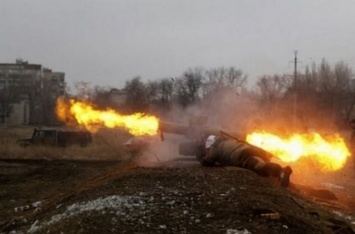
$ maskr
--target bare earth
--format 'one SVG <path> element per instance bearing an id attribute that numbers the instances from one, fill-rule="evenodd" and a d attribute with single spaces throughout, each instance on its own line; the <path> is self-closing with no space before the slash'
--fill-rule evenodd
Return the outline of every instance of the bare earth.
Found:
<path id="1" fill-rule="evenodd" d="M 161 161 L 143 166 L 135 161 L 118 162 L 48 161 L 0 161 L 0 229 L 2 233 L 212 233 L 354 233 L 355 215 L 355 191 L 353 182 L 355 178 L 353 168 L 348 166 L 337 176 L 346 177 L 342 182 L 328 180 L 324 186 L 293 184 L 287 189 L 283 189 L 272 178 L 262 178 L 249 171 L 231 167 L 203 168 L 191 159 L 183 159 L 175 161 Z M 317 183 L 316 176 L 313 181 Z"/>

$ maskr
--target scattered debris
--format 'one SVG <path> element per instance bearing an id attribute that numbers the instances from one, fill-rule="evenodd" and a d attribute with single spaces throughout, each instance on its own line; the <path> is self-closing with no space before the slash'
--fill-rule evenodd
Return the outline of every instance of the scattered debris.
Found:
<path id="1" fill-rule="evenodd" d="M 336 185 L 337 184 L 327 183 L 322 183 L 322 186 L 323 184 L 326 188 L 331 189 L 342 190 L 346 189 L 342 186 Z"/>
<path id="2" fill-rule="evenodd" d="M 266 214 L 261 214 L 260 216 L 270 220 L 280 220 L 280 214 L 278 213 L 268 213 Z"/>
<path id="3" fill-rule="evenodd" d="M 30 206 L 28 205 L 24 205 L 26 206 L 15 207 L 14 210 L 16 213 L 19 212 L 25 211 L 30 209 Z"/>
<path id="4" fill-rule="evenodd" d="M 352 224 L 355 225 L 355 216 L 347 215 L 339 211 L 333 211 L 335 214 L 344 219 L 348 221 Z"/>
<path id="5" fill-rule="evenodd" d="M 226 234 L 251 234 L 251 232 L 250 232 L 246 229 L 241 230 L 231 229 L 227 229 Z"/>
<path id="6" fill-rule="evenodd" d="M 41 201 L 37 201 L 32 203 L 32 207 L 37 208 L 41 206 L 42 204 L 42 202 Z"/>
<path id="7" fill-rule="evenodd" d="M 30 209 L 33 208 L 39 208 L 42 204 L 42 202 L 41 201 L 38 201 L 34 202 L 30 205 L 21 206 L 17 207 L 14 208 L 14 210 L 16 213 L 19 212 L 25 211 Z"/>

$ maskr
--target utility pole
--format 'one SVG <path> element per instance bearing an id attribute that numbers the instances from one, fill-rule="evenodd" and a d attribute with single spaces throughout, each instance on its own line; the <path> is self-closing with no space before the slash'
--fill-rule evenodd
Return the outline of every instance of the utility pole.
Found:
<path id="1" fill-rule="evenodd" d="M 294 88 L 297 89 L 297 55 L 298 51 L 296 49 L 294 52 L 295 56 L 294 61 Z"/>
<path id="2" fill-rule="evenodd" d="M 294 52 L 295 57 L 294 58 L 294 71 L 293 88 L 293 129 L 296 130 L 297 114 L 297 106 L 298 84 L 298 80 L 297 67 L 298 61 L 297 56 L 298 52 L 296 49 Z"/>

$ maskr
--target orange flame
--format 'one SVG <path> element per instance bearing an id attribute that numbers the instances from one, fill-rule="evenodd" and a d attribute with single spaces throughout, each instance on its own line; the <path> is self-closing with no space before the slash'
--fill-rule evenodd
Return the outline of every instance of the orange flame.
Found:
<path id="1" fill-rule="evenodd" d="M 249 143 L 264 149 L 276 155 L 281 161 L 288 162 L 294 162 L 299 160 L 304 157 L 308 157 L 313 159 L 320 164 L 320 170 L 325 171 L 334 171 L 343 167 L 347 159 L 350 155 L 350 153 L 343 138 L 338 133 L 324 138 L 318 133 L 304 134 L 294 134 L 287 139 L 283 139 L 280 137 L 270 133 L 262 132 L 255 132 L 247 135 L 247 140 Z"/>
<path id="2" fill-rule="evenodd" d="M 103 111 L 96 109 L 91 105 L 85 102 L 82 102 L 71 99 L 66 101 L 64 98 L 60 98 L 57 100 L 56 111 L 57 115 L 59 119 L 69 124 L 76 123 L 84 127 L 90 131 L 94 132 L 98 130 L 98 128 L 104 126 L 110 128 L 114 128 L 118 127 L 126 129 L 133 135 L 137 136 L 146 135 L 153 135 L 157 134 L 159 125 L 159 120 L 155 116 L 147 115 L 141 113 L 137 113 L 130 115 L 120 115 L 117 111 L 110 109 L 103 110 Z"/>

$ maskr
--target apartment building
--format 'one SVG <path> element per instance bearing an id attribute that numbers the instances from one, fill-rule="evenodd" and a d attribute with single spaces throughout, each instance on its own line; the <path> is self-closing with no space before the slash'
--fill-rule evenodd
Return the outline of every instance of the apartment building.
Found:
<path id="1" fill-rule="evenodd" d="M 32 64 L 22 60 L 23 59 L 17 59 L 15 63 L 0 63 L 0 125 L 5 126 L 12 126 L 33 124 L 44 125 L 51 125 L 56 123 L 56 119 L 54 111 L 56 99 L 60 96 L 65 95 L 65 74 L 62 72 L 55 72 L 39 64 Z"/>

